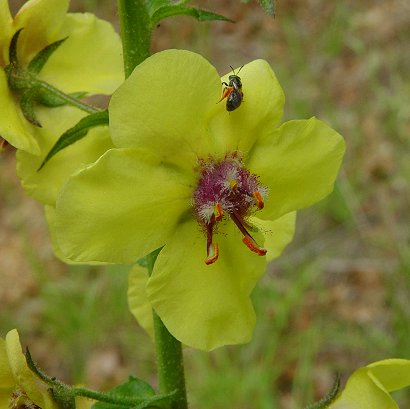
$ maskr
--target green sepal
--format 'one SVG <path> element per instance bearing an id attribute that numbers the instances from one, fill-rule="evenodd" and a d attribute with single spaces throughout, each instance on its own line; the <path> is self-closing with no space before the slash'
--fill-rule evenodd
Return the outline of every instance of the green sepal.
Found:
<path id="1" fill-rule="evenodd" d="M 30 87 L 30 75 L 27 75 L 21 66 L 18 60 L 17 49 L 17 45 L 20 34 L 23 29 L 23 27 L 14 33 L 10 42 L 9 51 L 9 63 L 4 69 L 6 73 L 7 77 L 8 84 L 11 90 L 15 91 L 19 91 L 24 90 Z"/>
<path id="2" fill-rule="evenodd" d="M 93 113 L 83 118 L 73 127 L 64 132 L 57 141 L 48 153 L 42 163 L 38 169 L 39 172 L 42 168 L 55 154 L 86 136 L 89 130 L 94 127 L 99 126 L 108 125 L 109 119 L 108 111 L 102 111 Z"/>
<path id="3" fill-rule="evenodd" d="M 233 20 L 221 15 L 215 13 L 200 9 L 190 7 L 180 4 L 173 5 L 163 6 L 157 9 L 151 17 L 151 23 L 153 27 L 154 27 L 162 20 L 168 17 L 179 15 L 185 15 L 190 16 L 202 22 L 205 21 L 217 20 L 224 21 L 233 22 Z"/>
<path id="4" fill-rule="evenodd" d="M 116 387 L 105 394 L 108 397 L 120 403 L 117 404 L 102 402 L 98 402 L 93 405 L 91 409 L 124 409 L 124 405 L 131 400 L 135 402 L 140 399 L 140 403 L 135 403 L 131 405 L 127 404 L 127 408 L 137 409 L 152 408 L 168 408 L 170 405 L 170 401 L 169 396 L 161 395 L 156 395 L 154 389 L 147 383 L 133 376 L 130 376 L 127 382 Z"/>
<path id="5" fill-rule="evenodd" d="M 34 105 L 37 99 L 38 90 L 34 87 L 35 88 L 29 88 L 22 92 L 20 100 L 20 107 L 23 114 L 26 119 L 33 125 L 37 127 L 41 127 L 40 123 L 37 119 L 34 112 Z"/>
<path id="6" fill-rule="evenodd" d="M 339 392 L 340 388 L 340 377 L 337 375 L 333 384 L 332 388 L 325 397 L 324 397 L 319 401 L 309 405 L 304 409 L 325 409 L 329 407 L 335 400 Z"/>
<path id="7" fill-rule="evenodd" d="M 26 347 L 25 354 L 26 362 L 29 369 L 40 379 L 46 383 L 55 387 L 58 386 L 63 386 L 63 384 L 55 378 L 54 377 L 50 377 L 43 372 L 37 365 L 33 360 L 30 352 L 28 348 L 29 347 Z"/>
<path id="8" fill-rule="evenodd" d="M 69 389 L 51 388 L 49 388 L 49 392 L 51 395 L 53 399 L 57 404 L 60 409 L 76 409 L 75 397 L 71 392 Z"/>
<path id="9" fill-rule="evenodd" d="M 13 65 L 18 66 L 19 64 L 17 54 L 17 44 L 19 36 L 23 28 L 20 28 L 20 29 L 16 31 L 12 38 L 10 42 L 9 51 L 9 61 L 10 65 Z"/>
<path id="10" fill-rule="evenodd" d="M 54 42 L 48 45 L 41 50 L 36 55 L 30 62 L 27 68 L 29 72 L 34 74 L 38 74 L 44 66 L 50 57 L 68 37 L 62 39 Z"/>
<path id="11" fill-rule="evenodd" d="M 72 388 L 60 381 L 53 377 L 50 377 L 43 372 L 37 365 L 33 360 L 28 348 L 26 348 L 25 356 L 27 365 L 29 368 L 37 377 L 50 386 L 48 390 L 51 395 L 53 399 L 57 404 L 60 409 L 76 409 L 75 400 L 75 395 Z"/>
<path id="12" fill-rule="evenodd" d="M 43 88 L 40 88 L 37 94 L 37 98 L 36 102 L 37 102 L 44 106 L 52 108 L 59 107 L 69 103 L 64 99 L 55 94 L 49 92 Z M 80 99 L 86 96 L 88 92 L 83 92 L 79 91 L 81 92 L 76 92 L 68 94 L 72 98 Z"/>

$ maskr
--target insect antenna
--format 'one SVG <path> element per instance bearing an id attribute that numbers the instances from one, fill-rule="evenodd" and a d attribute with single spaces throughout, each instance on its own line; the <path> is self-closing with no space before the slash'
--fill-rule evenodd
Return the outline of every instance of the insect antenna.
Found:
<path id="1" fill-rule="evenodd" d="M 241 70 L 244 66 L 244 65 L 241 66 L 237 72 L 236 74 L 235 71 L 231 65 L 230 66 L 230 67 L 234 75 L 238 75 Z"/>

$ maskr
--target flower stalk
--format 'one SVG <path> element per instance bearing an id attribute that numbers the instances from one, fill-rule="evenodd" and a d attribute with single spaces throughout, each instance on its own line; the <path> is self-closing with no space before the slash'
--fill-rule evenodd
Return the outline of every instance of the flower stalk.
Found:
<path id="1" fill-rule="evenodd" d="M 157 358 L 159 389 L 161 394 L 173 394 L 171 405 L 171 409 L 187 409 L 187 402 L 183 361 L 182 346 L 180 342 L 171 335 L 158 315 L 153 310 L 154 329 Z M 123 48 L 124 66 L 125 77 L 128 78 L 136 66 L 149 57 L 150 53 L 151 30 L 150 19 L 146 3 L 142 0 L 118 0 L 118 10 Z M 160 248 L 146 256 L 149 275 L 151 275 L 154 267 L 155 262 L 160 250 Z"/>
<path id="2" fill-rule="evenodd" d="M 93 106 L 89 104 L 83 102 L 79 99 L 72 96 L 61 91 L 49 84 L 45 82 L 40 80 L 36 80 L 36 86 L 38 86 L 40 91 L 45 92 L 49 96 L 62 101 L 67 104 L 77 108 L 81 110 L 90 114 L 100 112 L 104 110 Z"/>
<path id="3" fill-rule="evenodd" d="M 160 394 L 170 394 L 174 392 L 172 398 L 171 409 L 187 409 L 187 403 L 182 348 L 181 343 L 172 336 L 167 329 L 158 315 L 153 310 L 154 329 L 156 345 L 158 373 Z M 153 268 L 160 249 L 159 249 L 146 256 L 149 275 L 152 274 Z"/>
<path id="4" fill-rule="evenodd" d="M 142 0 L 118 0 L 118 10 L 123 48 L 124 67 L 125 77 L 127 78 L 136 66 L 146 59 L 150 54 L 150 46 L 151 36 L 150 19 L 146 3 Z"/>

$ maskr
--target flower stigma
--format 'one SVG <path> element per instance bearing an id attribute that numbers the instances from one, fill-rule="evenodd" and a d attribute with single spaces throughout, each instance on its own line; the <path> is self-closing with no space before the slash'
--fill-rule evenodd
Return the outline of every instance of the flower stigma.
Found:
<path id="1" fill-rule="evenodd" d="M 235 151 L 225 155 L 222 160 L 216 160 L 211 157 L 206 160 L 199 160 L 199 179 L 194 194 L 193 203 L 196 217 L 198 222 L 204 230 L 207 240 L 207 256 L 204 262 L 208 265 L 212 264 L 218 259 L 219 253 L 218 244 L 212 240 L 218 223 L 226 217 L 231 219 L 243 235 L 243 243 L 253 252 L 261 256 L 265 255 L 267 250 L 259 245 L 248 231 L 253 228 L 245 219 L 255 211 L 263 209 L 268 192 L 267 188 L 259 183 L 258 176 L 249 172 L 244 166 L 240 152 Z"/>

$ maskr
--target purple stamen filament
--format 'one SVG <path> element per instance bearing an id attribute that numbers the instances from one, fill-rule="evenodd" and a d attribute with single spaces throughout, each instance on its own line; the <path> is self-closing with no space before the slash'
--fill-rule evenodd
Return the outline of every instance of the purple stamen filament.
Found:
<path id="1" fill-rule="evenodd" d="M 212 158 L 200 162 L 198 183 L 194 195 L 194 208 L 198 223 L 205 229 L 207 240 L 207 253 L 206 264 L 212 264 L 219 258 L 218 245 L 213 242 L 213 236 L 217 223 L 222 220 L 225 215 L 229 216 L 242 233 L 244 244 L 252 251 L 261 256 L 266 255 L 266 249 L 259 246 L 247 230 L 252 227 L 244 220 L 255 211 L 264 208 L 264 199 L 267 193 L 267 189 L 259 183 L 257 175 L 251 174 L 244 166 L 238 151 L 225 155 L 225 159 L 217 161 Z"/>

